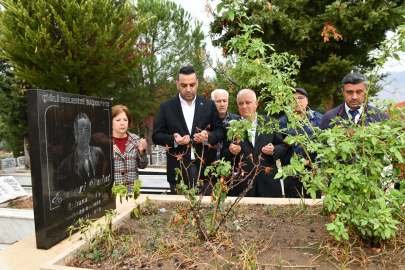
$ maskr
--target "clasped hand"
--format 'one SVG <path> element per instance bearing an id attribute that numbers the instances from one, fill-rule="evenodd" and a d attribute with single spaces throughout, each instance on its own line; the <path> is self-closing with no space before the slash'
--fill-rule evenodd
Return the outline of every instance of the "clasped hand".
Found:
<path id="1" fill-rule="evenodd" d="M 274 152 L 274 144 L 273 146 L 270 142 L 269 144 L 262 148 L 262 152 L 267 155 L 272 155 Z M 234 155 L 236 155 L 241 151 L 241 147 L 239 145 L 231 143 L 229 147 L 230 152 Z"/>
<path id="2" fill-rule="evenodd" d="M 190 143 L 190 137 L 189 135 L 181 136 L 177 133 L 175 133 L 174 136 L 174 138 L 177 144 L 180 145 L 186 145 Z M 194 141 L 198 143 L 202 143 L 206 141 L 208 139 L 208 135 L 207 131 L 203 130 L 202 132 L 194 134 Z"/>

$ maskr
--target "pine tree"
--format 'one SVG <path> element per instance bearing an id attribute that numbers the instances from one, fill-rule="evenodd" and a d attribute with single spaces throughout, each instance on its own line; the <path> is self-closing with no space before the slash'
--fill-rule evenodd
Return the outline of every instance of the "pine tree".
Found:
<path id="1" fill-rule="evenodd" d="M 147 24 L 147 20 L 134 15 L 129 4 L 122 1 L 113 0 L 1 0 L 2 8 L 0 19 L 1 34 L 0 39 L 0 47 L 2 51 L 2 56 L 10 61 L 13 67 L 13 73 L 22 79 L 36 86 L 57 91 L 86 95 L 97 95 L 112 82 L 125 74 L 139 62 L 142 53 L 134 46 L 138 37 Z"/>
<path id="2" fill-rule="evenodd" d="M 373 61 L 369 59 L 370 53 L 377 48 L 384 39 L 387 31 L 395 30 L 397 26 L 404 23 L 405 6 L 403 0 L 371 0 L 361 1 L 355 0 L 347 1 L 325 0 L 314 1 L 304 0 L 262 0 L 258 1 L 246 1 L 241 6 L 249 16 L 242 20 L 249 20 L 249 24 L 256 24 L 261 26 L 263 33 L 257 32 L 255 38 L 261 38 L 265 43 L 272 44 L 276 52 L 286 52 L 298 56 L 302 64 L 296 78 L 297 86 L 308 90 L 310 103 L 320 111 L 328 110 L 336 106 L 343 101 L 340 89 L 340 83 L 344 76 L 353 70 L 364 73 L 374 68 Z M 228 20 L 226 16 L 218 16 L 211 25 L 211 35 L 214 40 L 214 45 L 223 47 L 227 51 L 226 42 L 241 32 L 236 23 Z M 372 95 L 382 89 L 377 85 L 373 90 Z"/>
<path id="3" fill-rule="evenodd" d="M 173 2 L 165 0 L 138 0 L 134 8 L 140 16 L 147 15 L 151 18 L 147 29 L 140 35 L 138 45 L 147 48 L 143 62 L 120 83 L 114 88 L 114 103 L 129 106 L 134 122 L 138 128 L 137 133 L 145 137 L 148 143 L 148 154 L 152 143 L 151 137 L 153 130 L 154 118 L 157 114 L 160 103 L 174 96 L 177 92 L 175 81 L 178 69 L 183 65 L 193 66 L 197 71 L 200 85 L 198 93 L 202 93 L 204 78 L 203 78 L 206 62 L 204 35 L 201 29 L 201 23 L 197 22 L 193 25 L 194 19 L 184 9 Z"/>

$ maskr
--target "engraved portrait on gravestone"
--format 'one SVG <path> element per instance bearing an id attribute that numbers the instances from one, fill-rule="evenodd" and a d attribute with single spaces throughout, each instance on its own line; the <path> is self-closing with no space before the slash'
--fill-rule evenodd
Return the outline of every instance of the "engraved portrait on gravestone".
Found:
<path id="1" fill-rule="evenodd" d="M 85 113 L 79 113 L 74 120 L 74 137 L 76 141 L 76 148 L 75 152 L 69 155 L 59 166 L 55 184 L 56 190 L 62 190 L 67 191 L 78 188 L 85 190 L 85 184 L 90 182 L 91 179 L 101 179 L 103 175 L 105 175 L 107 164 L 103 151 L 100 147 L 90 145 L 91 133 L 91 121 Z"/>

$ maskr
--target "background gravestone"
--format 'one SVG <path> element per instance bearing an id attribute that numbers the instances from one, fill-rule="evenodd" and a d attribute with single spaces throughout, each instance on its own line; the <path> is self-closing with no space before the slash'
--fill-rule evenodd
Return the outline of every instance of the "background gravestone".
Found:
<path id="1" fill-rule="evenodd" d="M 111 193 L 111 188 L 114 182 L 113 173 L 111 115 L 111 100 L 41 90 L 27 90 L 29 140 L 33 194 L 35 224 L 37 248 L 48 249 L 68 236 L 66 229 L 80 218 L 84 220 L 102 217 L 107 209 L 115 209 L 115 197 Z"/>
<path id="2" fill-rule="evenodd" d="M 3 173 L 14 173 L 16 169 L 16 162 L 15 158 L 6 158 L 1 160 L 1 164 Z"/>
<path id="3" fill-rule="evenodd" d="M 162 165 L 164 164 L 163 155 L 163 147 L 159 146 L 159 149 L 157 153 L 157 165 Z"/>
<path id="4" fill-rule="evenodd" d="M 25 169 L 25 157 L 23 156 L 19 157 L 17 157 L 17 166 L 21 169 Z"/>
<path id="5" fill-rule="evenodd" d="M 16 180 L 14 177 L 10 176 L 2 176 L 4 177 L 0 177 L 0 204 L 3 203 L 7 202 L 20 197 L 28 196 L 27 192 L 26 192 Z"/>
<path id="6" fill-rule="evenodd" d="M 20 167 L 25 166 L 25 157 L 23 156 L 19 157 L 17 157 L 17 165 Z"/>

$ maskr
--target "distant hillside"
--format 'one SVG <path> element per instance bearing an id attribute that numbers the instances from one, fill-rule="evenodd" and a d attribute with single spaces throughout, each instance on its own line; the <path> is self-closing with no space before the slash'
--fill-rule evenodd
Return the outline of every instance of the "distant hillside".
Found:
<path id="1" fill-rule="evenodd" d="M 383 84 L 389 83 L 390 84 L 384 86 L 384 90 L 382 91 L 378 94 L 378 98 L 383 99 L 391 99 L 397 102 L 401 101 L 405 101 L 405 71 L 401 71 L 403 72 L 394 72 L 389 75 L 385 80 L 380 82 L 380 84 L 385 85 Z M 396 88 L 398 96 L 390 92 L 393 92 Z M 400 100 L 398 100 L 398 97 L 399 97 Z"/>

